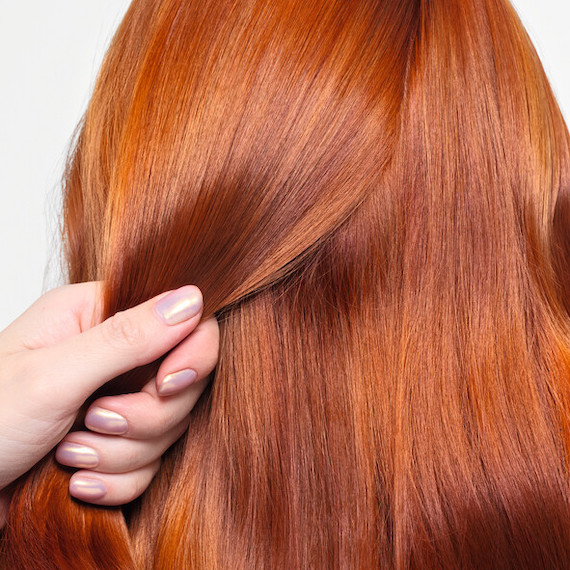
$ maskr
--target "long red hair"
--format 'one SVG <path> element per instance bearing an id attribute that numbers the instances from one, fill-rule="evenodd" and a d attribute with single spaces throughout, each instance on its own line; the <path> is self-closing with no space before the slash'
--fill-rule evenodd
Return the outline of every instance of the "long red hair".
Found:
<path id="1" fill-rule="evenodd" d="M 222 336 L 220 360 L 210 387 L 193 411 L 188 435 L 171 449 L 148 493 L 125 509 L 100 508 L 73 501 L 67 494 L 69 474 L 49 457 L 19 481 L 3 543 L 3 562 L 9 569 L 142 568 L 244 569 L 257 568 L 561 568 L 570 565 L 570 138 L 540 62 L 508 0 L 134 0 L 105 60 L 71 159 L 65 183 L 65 244 L 71 282 L 104 279 L 106 316 L 135 305 L 167 289 L 193 282 L 203 289 L 206 315 L 218 315 Z M 121 389 L 134 389 L 149 377 L 148 367 L 122 379 Z"/>

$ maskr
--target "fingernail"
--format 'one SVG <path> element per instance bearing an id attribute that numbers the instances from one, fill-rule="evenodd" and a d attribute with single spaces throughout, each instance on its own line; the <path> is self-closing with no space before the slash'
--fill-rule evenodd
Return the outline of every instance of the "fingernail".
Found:
<path id="1" fill-rule="evenodd" d="M 72 478 L 69 488 L 71 495 L 82 500 L 95 500 L 103 498 L 107 492 L 107 488 L 101 481 L 84 477 L 78 477 L 76 478 Z"/>
<path id="2" fill-rule="evenodd" d="M 99 458 L 97 452 L 93 449 L 89 447 L 71 442 L 64 442 L 59 445 L 56 451 L 56 459 L 60 464 L 81 468 L 93 468 L 97 466 L 99 462 Z"/>
<path id="3" fill-rule="evenodd" d="M 197 371 L 190 369 L 184 369 L 184 370 L 170 374 L 164 377 L 158 386 L 158 393 L 161 395 L 168 395 L 187 387 L 195 381 L 197 377 Z"/>
<path id="4" fill-rule="evenodd" d="M 128 424 L 125 418 L 118 413 L 96 407 L 94 407 L 87 412 L 85 419 L 85 423 L 86 427 L 95 431 L 102 433 L 114 435 L 120 435 L 126 433 L 128 429 Z"/>
<path id="5" fill-rule="evenodd" d="M 182 322 L 198 314 L 202 308 L 203 300 L 199 289 L 193 286 L 187 286 L 170 293 L 156 303 L 155 308 L 156 312 L 165 323 L 169 325 L 174 325 Z"/>

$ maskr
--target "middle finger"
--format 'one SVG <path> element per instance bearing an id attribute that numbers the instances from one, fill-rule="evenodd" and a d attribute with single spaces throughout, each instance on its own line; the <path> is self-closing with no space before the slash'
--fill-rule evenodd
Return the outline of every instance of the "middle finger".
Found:
<path id="1" fill-rule="evenodd" d="M 56 452 L 56 460 L 64 465 L 80 469 L 88 469 L 92 471 L 104 473 L 126 473 L 140 468 L 159 458 L 186 431 L 188 424 L 188 418 L 160 436 L 149 440 L 142 440 L 130 439 L 122 437 L 98 434 L 91 432 L 73 432 L 67 435 L 58 446 Z"/>

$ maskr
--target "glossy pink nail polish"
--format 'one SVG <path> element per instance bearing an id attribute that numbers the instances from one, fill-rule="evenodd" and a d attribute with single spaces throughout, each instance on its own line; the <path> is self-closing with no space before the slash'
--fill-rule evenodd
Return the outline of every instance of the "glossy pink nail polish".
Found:
<path id="1" fill-rule="evenodd" d="M 202 295 L 198 288 L 191 286 L 187 286 L 170 293 L 158 301 L 155 306 L 155 310 L 159 317 L 168 325 L 175 325 L 196 316 L 202 308 L 203 302 Z"/>
<path id="2" fill-rule="evenodd" d="M 86 427 L 100 433 L 115 435 L 122 435 L 128 431 L 128 424 L 125 418 L 118 413 L 98 407 L 94 407 L 89 410 L 85 418 L 85 423 Z"/>
<path id="3" fill-rule="evenodd" d="M 71 495 L 81 500 L 97 500 L 103 498 L 107 492 L 107 488 L 101 481 L 94 479 L 83 477 L 76 477 L 71 480 L 69 488 Z"/>
<path id="4" fill-rule="evenodd" d="M 165 376 L 158 386 L 158 393 L 162 396 L 166 396 L 179 391 L 191 385 L 197 378 L 197 371 L 190 369 L 185 369 Z"/>
<path id="5" fill-rule="evenodd" d="M 97 452 L 93 449 L 87 446 L 71 442 L 63 442 L 57 448 L 55 457 L 57 461 L 63 465 L 85 469 L 91 469 L 95 467 L 99 464 L 99 458 Z"/>

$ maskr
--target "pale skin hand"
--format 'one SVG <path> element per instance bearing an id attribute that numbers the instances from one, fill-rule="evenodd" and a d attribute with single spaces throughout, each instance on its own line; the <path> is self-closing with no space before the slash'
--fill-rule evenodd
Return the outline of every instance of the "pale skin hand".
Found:
<path id="1" fill-rule="evenodd" d="M 70 494 L 84 501 L 101 505 L 120 505 L 135 499 L 147 488 L 159 467 L 161 455 L 186 431 L 189 413 L 205 388 L 208 376 L 217 363 L 219 344 L 219 328 L 214 317 L 201 323 L 202 297 L 197 287 L 189 286 L 159 296 L 102 322 L 99 315 L 101 283 L 92 282 L 61 287 L 47 293 L 0 334 L 0 529 L 5 522 L 9 500 L 5 487 L 22 475 L 58 444 L 56 458 L 60 463 L 80 469 L 71 477 Z M 127 371 L 157 359 L 169 351 L 155 376 L 137 393 L 98 398 L 90 406 L 85 418 L 86 430 L 68 433 L 81 406 L 94 391 L 111 379 Z"/>

